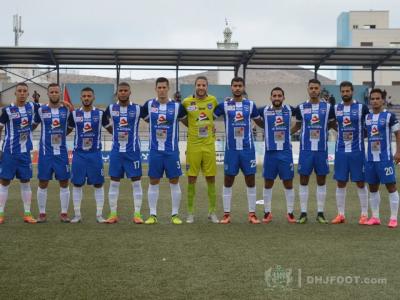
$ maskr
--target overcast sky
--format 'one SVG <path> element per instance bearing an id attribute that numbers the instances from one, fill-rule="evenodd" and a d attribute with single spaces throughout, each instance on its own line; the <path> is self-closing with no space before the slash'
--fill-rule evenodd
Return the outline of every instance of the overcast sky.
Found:
<path id="1" fill-rule="evenodd" d="M 216 48 L 216 40 L 221 40 L 225 17 L 229 20 L 234 31 L 233 40 L 238 41 L 240 49 L 247 49 L 253 46 L 336 46 L 336 20 L 341 12 L 352 10 L 390 10 L 390 27 L 400 27 L 400 1 L 396 0 L 268 0 L 204 0 L 200 1 L 180 0 L 157 1 L 153 0 L 132 1 L 118 0 L 107 1 L 81 0 L 56 1 L 44 0 L 11 0 L 2 2 L 0 12 L 0 46 L 11 46 L 15 43 L 12 28 L 12 15 L 16 13 L 22 16 L 22 25 L 24 32 L 20 40 L 20 46 L 75 47 L 115 47 L 184 48 Z"/>

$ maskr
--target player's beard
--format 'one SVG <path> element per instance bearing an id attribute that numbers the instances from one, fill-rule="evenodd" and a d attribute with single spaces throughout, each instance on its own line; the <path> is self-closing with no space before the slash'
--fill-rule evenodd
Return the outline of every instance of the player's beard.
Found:
<path id="1" fill-rule="evenodd" d="M 83 106 L 86 107 L 91 107 L 93 103 L 93 101 L 91 101 L 87 102 L 83 101 Z"/>
<path id="2" fill-rule="evenodd" d="M 273 101 L 272 100 L 273 107 L 276 108 L 280 108 L 282 106 L 282 102 L 277 100 Z"/>
<path id="3" fill-rule="evenodd" d="M 352 96 L 342 96 L 343 103 L 344 102 L 350 102 L 352 98 Z"/>
<path id="4" fill-rule="evenodd" d="M 196 97 L 198 98 L 202 98 L 206 96 L 207 92 L 202 90 L 196 90 Z"/>
<path id="5" fill-rule="evenodd" d="M 55 99 L 49 98 L 49 101 L 53 104 L 55 105 L 56 104 L 60 103 L 60 98 Z"/>

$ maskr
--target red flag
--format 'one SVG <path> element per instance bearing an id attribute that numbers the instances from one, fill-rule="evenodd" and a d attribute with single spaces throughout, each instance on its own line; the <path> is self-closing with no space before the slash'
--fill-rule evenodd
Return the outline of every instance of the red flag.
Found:
<path id="1" fill-rule="evenodd" d="M 63 100 L 66 105 L 69 109 L 71 112 L 74 109 L 73 104 L 72 104 L 70 96 L 66 85 L 64 85 L 63 98 Z"/>

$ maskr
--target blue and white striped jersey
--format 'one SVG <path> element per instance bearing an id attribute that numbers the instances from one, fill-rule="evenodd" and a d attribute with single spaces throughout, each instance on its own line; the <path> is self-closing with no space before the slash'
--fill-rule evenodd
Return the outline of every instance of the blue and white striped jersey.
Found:
<path id="1" fill-rule="evenodd" d="M 299 105 L 296 109 L 296 121 L 302 123 L 300 138 L 300 149 L 308 151 L 327 151 L 328 127 L 328 122 L 335 119 L 334 110 L 333 106 L 323 100 L 316 104 L 312 104 L 309 100 Z"/>
<path id="2" fill-rule="evenodd" d="M 186 117 L 186 111 L 180 103 L 169 100 L 166 104 L 162 104 L 156 99 L 151 99 L 146 102 L 142 108 L 142 116 L 144 119 L 149 121 L 150 145 L 151 150 L 165 151 L 168 152 L 179 151 L 178 143 L 179 129 L 179 120 L 180 120 Z"/>
<path id="3" fill-rule="evenodd" d="M 292 150 L 290 133 L 291 125 L 291 119 L 294 114 L 294 110 L 288 105 L 283 104 L 281 109 L 275 109 L 272 105 L 264 107 L 259 110 L 260 114 L 264 121 L 265 147 L 266 151 L 283 150 Z"/>
<path id="4" fill-rule="evenodd" d="M 260 118 L 259 113 L 255 104 L 252 100 L 246 99 L 237 102 L 234 99 L 230 99 L 218 104 L 214 111 L 215 118 L 224 115 L 226 139 L 226 149 L 239 150 L 254 148 L 251 119 L 255 119 Z"/>
<path id="5" fill-rule="evenodd" d="M 389 161 L 393 159 L 391 150 L 392 132 L 400 131 L 400 126 L 396 116 L 392 113 L 385 110 L 377 114 L 369 113 L 365 118 L 365 125 L 367 132 L 368 142 L 367 157 L 367 161 Z"/>
<path id="6" fill-rule="evenodd" d="M 97 108 L 93 107 L 91 111 L 84 111 L 82 107 L 73 111 L 69 117 L 69 127 L 75 129 L 74 146 L 75 150 L 88 152 L 93 151 L 98 151 L 102 149 L 101 138 L 101 130 L 102 126 L 107 126 L 109 123 L 105 116 L 103 111 Z"/>
<path id="7" fill-rule="evenodd" d="M 105 111 L 105 115 L 107 119 L 113 127 L 113 136 L 112 151 L 119 152 L 129 152 L 140 151 L 140 142 L 138 128 L 141 115 L 141 108 L 139 104 L 130 103 L 126 106 L 121 106 L 118 101 L 117 103 L 109 105 Z"/>
<path id="8" fill-rule="evenodd" d="M 5 127 L 5 133 L 2 146 L 2 151 L 14 154 L 26 153 L 31 151 L 33 146 L 32 143 L 32 128 L 35 113 L 40 105 L 28 102 L 23 106 L 19 107 L 14 104 L 13 103 L 2 108 L 2 113 L 0 117 L 0 124 Z"/>

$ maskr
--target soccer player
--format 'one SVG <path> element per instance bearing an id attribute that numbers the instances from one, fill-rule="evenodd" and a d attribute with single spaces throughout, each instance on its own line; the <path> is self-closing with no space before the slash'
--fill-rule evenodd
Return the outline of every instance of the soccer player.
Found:
<path id="1" fill-rule="evenodd" d="M 201 170 L 206 179 L 208 194 L 208 217 L 211 222 L 216 223 L 220 223 L 215 213 L 216 209 L 216 191 L 215 187 L 216 165 L 215 140 L 215 130 L 213 116 L 214 109 L 217 105 L 217 99 L 213 96 L 207 94 L 208 86 L 208 82 L 207 78 L 203 76 L 198 76 L 195 81 L 195 94 L 183 100 L 183 104 L 187 112 L 187 119 L 184 120 L 184 124 L 188 126 L 188 136 L 186 156 L 187 162 L 188 188 L 188 210 L 187 223 L 194 223 L 194 208 L 195 188 L 197 177 Z"/>
<path id="2" fill-rule="evenodd" d="M 287 219 L 289 223 L 297 223 L 293 213 L 295 196 L 293 187 L 294 169 L 290 132 L 291 126 L 291 119 L 294 114 L 294 109 L 288 105 L 283 104 L 285 98 L 283 89 L 279 87 L 275 87 L 271 91 L 270 95 L 271 105 L 265 107 L 260 110 L 260 116 L 264 119 L 265 151 L 263 170 L 264 184 L 263 198 L 264 200 L 264 214 L 263 223 L 268 223 L 272 221 L 272 215 L 271 211 L 272 201 L 272 189 L 275 180 L 278 175 L 282 181 L 284 189 L 287 207 Z"/>
<path id="3" fill-rule="evenodd" d="M 37 108 L 32 102 L 27 102 L 28 94 L 29 96 L 27 83 L 18 83 L 15 90 L 15 102 L 2 108 L 2 113 L 0 117 L 0 135 L 5 126 L 5 135 L 3 139 L 0 168 L 0 224 L 3 224 L 5 220 L 4 215 L 4 211 L 8 195 L 9 186 L 14 177 L 20 180 L 20 186 L 21 196 L 24 206 L 24 215 L 23 220 L 27 223 L 33 224 L 38 221 L 33 218 L 30 210 L 32 194 L 30 183 L 32 176 L 32 169 L 30 152 L 32 149 L 32 131 L 36 126 L 33 124 L 34 120 L 34 115 Z"/>
<path id="4" fill-rule="evenodd" d="M 155 90 L 157 94 L 157 98 L 148 100 L 142 108 L 142 116 L 145 121 L 149 122 L 150 144 L 149 163 L 149 169 L 148 174 L 150 179 L 148 191 L 148 200 L 150 211 L 150 216 L 145 222 L 145 224 L 157 224 L 157 205 L 159 194 L 159 182 L 165 172 L 170 184 L 172 204 L 172 213 L 171 222 L 179 226 L 182 222 L 178 215 L 181 199 L 181 191 L 179 183 L 179 178 L 182 174 L 179 153 L 178 141 L 179 129 L 178 122 L 186 117 L 186 112 L 181 104 L 168 98 L 169 86 L 169 82 L 167 78 L 161 77 L 156 80 Z"/>
<path id="5" fill-rule="evenodd" d="M 67 215 L 68 211 L 70 195 L 69 184 L 70 173 L 67 148 L 66 143 L 66 139 L 68 123 L 68 118 L 70 113 L 68 108 L 62 105 L 60 98 L 61 92 L 60 86 L 56 83 L 52 83 L 48 85 L 47 92 L 49 103 L 39 107 L 34 119 L 34 124 L 41 124 L 41 135 L 39 147 L 38 172 L 39 185 L 37 191 L 37 198 L 39 210 L 39 215 L 38 222 L 42 223 L 47 221 L 46 212 L 47 194 L 49 181 L 53 179 L 53 174 L 59 182 L 60 189 L 59 194 L 61 206 L 60 221 L 66 223 L 71 222 Z"/>
<path id="6" fill-rule="evenodd" d="M 379 185 L 385 183 L 389 196 L 391 216 L 388 225 L 389 229 L 397 227 L 397 222 L 399 203 L 399 195 L 397 191 L 396 184 L 395 167 L 393 163 L 393 158 L 397 165 L 400 161 L 400 126 L 396 117 L 393 113 L 389 112 L 384 109 L 384 94 L 382 90 L 378 89 L 372 89 L 370 93 L 370 103 L 373 110 L 366 116 L 365 125 L 367 132 L 368 142 L 367 157 L 365 165 L 365 179 L 369 186 L 370 196 L 370 204 L 372 213 L 372 217 L 368 220 L 367 225 L 380 225 L 379 207 L 380 201 Z M 396 151 L 394 157 L 392 155 L 391 147 L 392 133 L 396 135 Z"/>
<path id="7" fill-rule="evenodd" d="M 141 155 L 138 128 L 141 112 L 140 106 L 129 101 L 131 90 L 129 84 L 125 82 L 120 82 L 117 88 L 117 103 L 109 105 L 105 111 L 105 115 L 109 123 L 106 128 L 113 136 L 113 140 L 109 166 L 110 184 L 108 198 L 109 196 L 110 215 L 106 222 L 110 224 L 118 223 L 117 208 L 117 204 L 119 193 L 120 179 L 126 177 L 131 179 L 132 183 L 134 204 L 134 216 L 132 221 L 137 224 L 142 224 L 143 222 L 140 211 L 142 203 L 142 195 L 141 178 L 142 174 Z"/>
<path id="8" fill-rule="evenodd" d="M 351 181 L 356 182 L 358 196 L 360 201 L 361 213 L 359 220 L 359 225 L 365 225 L 368 219 L 368 192 L 364 183 L 365 177 L 364 168 L 365 160 L 364 137 L 364 128 L 365 116 L 370 112 L 366 105 L 360 103 L 353 99 L 353 86 L 351 82 L 343 81 L 340 85 L 340 91 L 343 102 L 335 105 L 334 108 L 338 130 L 338 136 L 336 144 L 334 171 L 334 177 L 337 182 L 336 195 L 336 199 L 338 214 L 331 222 L 333 224 L 345 223 L 345 209 L 346 187 L 350 175 Z"/>
<path id="9" fill-rule="evenodd" d="M 329 224 L 325 218 L 324 213 L 324 209 L 326 197 L 326 176 L 329 172 L 327 142 L 329 128 L 336 128 L 335 118 L 333 106 L 320 98 L 321 86 L 320 80 L 312 79 L 308 83 L 308 88 L 309 100 L 299 105 L 296 109 L 296 122 L 292 128 L 290 133 L 294 133 L 301 129 L 299 162 L 298 167 L 298 172 L 300 176 L 299 199 L 300 197 L 301 214 L 297 222 L 303 224 L 307 222 L 307 208 L 309 192 L 308 185 L 310 176 L 313 170 L 316 174 L 317 188 L 317 193 L 316 193 L 318 213 L 316 218 L 319 223 L 324 224 Z"/>
<path id="10" fill-rule="evenodd" d="M 252 224 L 259 224 L 260 222 L 256 215 L 256 189 L 255 184 L 256 162 L 251 120 L 253 120 L 260 126 L 264 126 L 258 112 L 257 108 L 254 102 L 244 97 L 245 85 L 244 79 L 240 77 L 236 77 L 231 80 L 231 89 L 233 97 L 217 105 L 214 112 L 216 118 L 224 115 L 226 138 L 224 164 L 224 176 L 223 197 L 224 215 L 220 223 L 227 224 L 231 222 L 231 210 L 232 188 L 235 178 L 241 168 L 247 187 L 248 213 L 248 221 Z"/>
<path id="11" fill-rule="evenodd" d="M 93 106 L 95 99 L 95 94 L 93 88 L 87 87 L 81 90 L 81 97 L 82 107 L 73 111 L 69 117 L 69 125 L 68 134 L 75 128 L 74 149 L 72 163 L 72 173 L 71 180 L 73 184 L 73 202 L 75 215 L 71 222 L 76 223 L 81 222 L 81 216 L 82 186 L 86 183 L 94 186 L 94 195 L 96 203 L 96 221 L 103 224 L 105 221 L 102 216 L 104 201 L 104 173 L 102 156 L 101 131 L 101 127 L 108 125 L 108 121 L 105 117 L 103 111 Z"/>

